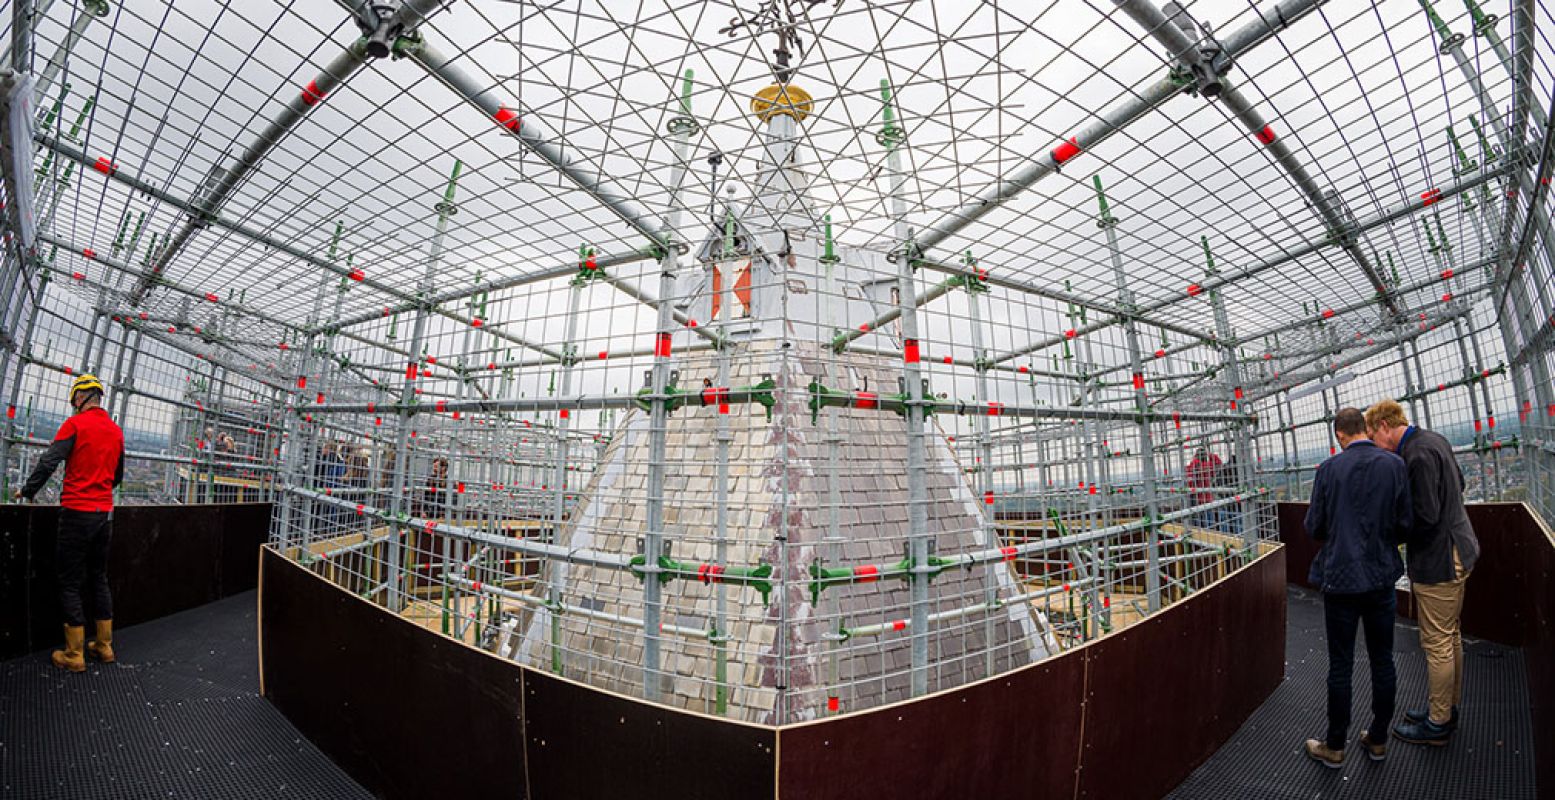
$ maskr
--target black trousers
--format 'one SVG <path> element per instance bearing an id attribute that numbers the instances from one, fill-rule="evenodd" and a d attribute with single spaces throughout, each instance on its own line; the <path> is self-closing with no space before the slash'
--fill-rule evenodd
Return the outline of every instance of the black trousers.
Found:
<path id="1" fill-rule="evenodd" d="M 111 512 L 87 512 L 61 508 L 56 551 L 56 565 L 62 610 L 66 625 L 81 626 L 85 624 L 82 596 L 83 584 L 87 586 L 92 595 L 93 620 L 109 620 L 113 617 L 111 596 L 106 573 L 111 531 Z"/>
<path id="2" fill-rule="evenodd" d="M 1364 631 L 1372 688 L 1372 723 L 1368 730 L 1370 740 L 1379 743 L 1386 741 L 1395 707 L 1396 681 L 1393 651 L 1396 599 L 1394 587 L 1390 586 L 1375 591 L 1356 594 L 1323 594 L 1329 660 L 1327 709 L 1328 729 L 1325 742 L 1328 747 L 1339 750 L 1344 748 L 1351 720 L 1353 671 L 1357 626 Z"/>

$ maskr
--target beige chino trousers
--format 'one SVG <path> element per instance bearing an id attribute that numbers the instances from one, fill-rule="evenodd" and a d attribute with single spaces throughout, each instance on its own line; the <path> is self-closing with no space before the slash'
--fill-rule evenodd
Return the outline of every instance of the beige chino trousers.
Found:
<path id="1" fill-rule="evenodd" d="M 1430 719 L 1440 725 L 1450 720 L 1451 708 L 1461 703 L 1463 671 L 1463 660 L 1460 618 L 1465 585 L 1468 574 L 1463 568 L 1454 547 L 1453 559 L 1456 578 L 1446 582 L 1430 584 L 1415 583 L 1410 587 L 1416 598 L 1421 645 L 1427 663 Z"/>

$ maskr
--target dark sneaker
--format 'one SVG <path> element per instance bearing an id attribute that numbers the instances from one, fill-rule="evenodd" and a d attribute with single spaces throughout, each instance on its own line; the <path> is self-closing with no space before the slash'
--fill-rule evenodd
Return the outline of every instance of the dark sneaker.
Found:
<path id="1" fill-rule="evenodd" d="M 1342 767 L 1344 759 L 1344 750 L 1336 750 L 1329 748 L 1323 741 L 1316 739 L 1308 739 L 1305 743 L 1305 752 L 1312 759 L 1331 769 L 1338 769 Z"/>
<path id="2" fill-rule="evenodd" d="M 1362 730 L 1360 736 L 1360 743 L 1367 755 L 1368 759 L 1374 762 L 1380 762 L 1385 760 L 1387 751 L 1387 747 L 1385 743 L 1378 743 L 1372 740 L 1367 730 Z"/>
<path id="3" fill-rule="evenodd" d="M 1452 732 L 1450 728 L 1444 725 L 1438 725 L 1428 719 L 1422 722 L 1405 722 L 1395 726 L 1392 734 L 1399 739 L 1409 743 L 1436 746 L 1444 746 L 1449 742 Z"/>
<path id="4" fill-rule="evenodd" d="M 1429 719 L 1429 707 L 1423 707 L 1414 709 L 1405 712 L 1404 717 L 1407 722 L 1414 723 L 1422 723 Z M 1455 730 L 1458 725 L 1459 719 L 1459 709 L 1457 705 L 1451 707 L 1451 714 L 1449 719 L 1445 726 L 1448 730 Z"/>

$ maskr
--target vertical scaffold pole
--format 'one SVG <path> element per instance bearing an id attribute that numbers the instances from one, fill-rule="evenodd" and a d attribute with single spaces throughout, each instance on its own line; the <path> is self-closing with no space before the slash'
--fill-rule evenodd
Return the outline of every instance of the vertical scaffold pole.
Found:
<path id="1" fill-rule="evenodd" d="M 12 25 L 11 58 L 11 65 L 16 73 L 25 73 L 29 71 L 30 50 L 34 11 L 34 0 L 14 0 Z"/>
<path id="2" fill-rule="evenodd" d="M 425 271 L 419 284 L 407 365 L 396 412 L 397 422 L 393 492 L 390 505 L 393 533 L 388 549 L 386 608 L 396 613 L 402 609 L 405 551 L 409 545 L 408 528 L 401 522 L 407 517 L 407 474 L 410 467 L 409 440 L 415 409 L 415 385 L 421 368 L 420 359 L 425 344 L 427 323 L 433 308 L 428 300 L 432 293 L 437 269 L 441 262 L 449 220 L 457 213 L 455 198 L 462 162 L 456 159 L 441 201 L 434 206 L 437 216 L 436 228 L 430 247 Z"/>
<path id="3" fill-rule="evenodd" d="M 1221 289 L 1217 287 L 1210 290 L 1215 321 L 1217 342 L 1221 351 L 1229 407 L 1234 413 L 1245 414 L 1240 364 Z M 1236 451 L 1238 489 L 1251 486 L 1251 440 L 1247 424 L 1241 421 L 1233 423 L 1233 434 Z M 1254 546 L 1257 540 L 1256 515 L 1252 503 L 1246 500 L 1237 503 L 1235 513 L 1239 520 L 1240 531 L 1246 550 L 1244 556 L 1250 558 L 1254 553 Z M 1211 280 L 1217 273 L 1213 256 L 1206 237 L 1201 237 Z"/>
<path id="4" fill-rule="evenodd" d="M 1147 563 L 1146 584 L 1149 611 L 1154 612 L 1160 608 L 1159 530 L 1156 523 L 1159 514 L 1156 493 L 1156 475 L 1148 393 L 1145 380 L 1142 349 L 1136 322 L 1132 314 L 1135 309 L 1134 295 L 1128 284 L 1116 233 L 1118 219 L 1111 214 L 1099 175 L 1094 177 L 1099 206 L 1098 225 L 1106 234 L 1119 300 L 1119 311 L 1125 315 L 1124 327 L 1134 389 L 1135 409 L 1138 416 L 1138 433 L 1142 464 L 1142 489 L 1148 526 L 1146 530 Z"/>
<path id="5" fill-rule="evenodd" d="M 474 453 L 473 449 L 465 447 L 468 440 L 462 432 L 464 415 L 454 412 L 445 454 L 447 466 L 440 495 L 443 499 L 443 519 L 454 525 L 461 525 L 464 520 L 465 495 L 464 490 L 466 456 Z M 462 584 L 453 580 L 450 571 L 463 562 L 462 542 L 456 542 L 452 536 L 442 536 L 441 541 L 441 628 L 445 635 L 457 630 L 457 638 L 463 639 L 465 628 L 460 626 L 467 617 L 462 608 Z M 455 391 L 455 399 L 462 402 L 468 395 L 470 366 L 477 341 L 475 325 L 465 326 L 456 366 L 457 385 Z M 472 320 L 482 319 L 484 313 L 478 308 L 483 302 L 478 294 L 468 299 Z M 481 598 L 479 593 L 472 593 L 473 603 L 478 610 Z M 490 623 L 495 625 L 498 621 L 491 618 Z M 481 278 L 477 272 L 476 283 Z"/>
<path id="6" fill-rule="evenodd" d="M 1429 396 L 1425 394 L 1426 384 L 1418 344 L 1418 337 L 1410 337 L 1406 343 L 1410 352 L 1410 359 L 1414 369 L 1417 392 L 1421 398 L 1419 404 L 1425 428 L 1434 429 L 1432 420 Z"/>
<path id="7" fill-rule="evenodd" d="M 1463 198 L 1464 209 L 1477 233 L 1481 258 L 1494 249 L 1487 219 L 1490 207 L 1487 188 L 1483 187 L 1486 196 L 1476 204 L 1471 196 Z M 1506 373 L 1510 376 L 1513 387 L 1513 401 L 1519 412 L 1519 423 L 1526 423 L 1527 411 L 1532 407 L 1523 374 L 1515 368 L 1507 368 Z M 1539 472 L 1536 459 L 1524 457 L 1523 462 L 1526 466 L 1530 491 L 1538 486 Z M 1516 352 L 1510 348 L 1510 326 L 1501 321 L 1496 326 L 1502 333 L 1506 353 Z M 1475 363 L 1486 364 L 1476 336 L 1472 341 Z M 1493 414 L 1488 382 L 1481 382 L 1488 414 Z M 1498 454 L 1495 460 L 1497 482 L 1501 483 L 1501 461 Z M 1469 320 L 1469 329 L 1473 331 L 1472 312 L 1465 317 Z M 1499 487 L 1496 495 L 1500 499 Z"/>
<path id="8" fill-rule="evenodd" d="M 929 580 L 933 571 L 929 563 L 934 538 L 928 529 L 925 444 L 924 383 L 920 361 L 919 333 L 914 274 L 917 252 L 913 240 L 914 233 L 908 222 L 905 192 L 906 175 L 902 169 L 901 147 L 904 137 L 896 123 L 890 80 L 882 79 L 883 126 L 881 138 L 887 150 L 886 176 L 896 239 L 907 244 L 896 253 L 898 302 L 904 353 L 903 368 L 903 392 L 907 399 L 905 413 L 907 440 L 907 477 L 909 493 L 909 527 L 911 664 L 910 685 L 911 697 L 928 693 L 929 607 Z"/>
<path id="9" fill-rule="evenodd" d="M 1417 398 L 1423 388 L 1416 385 L 1412 376 L 1402 324 L 1395 322 L 1393 329 L 1398 341 L 1397 350 L 1399 367 L 1402 373 L 1410 420 L 1420 420 Z"/>
<path id="10" fill-rule="evenodd" d="M 1486 460 L 1487 442 L 1480 413 L 1480 405 L 1472 384 L 1465 386 L 1469 398 L 1474 428 L 1474 451 L 1480 474 L 1480 501 L 1489 500 L 1490 470 Z M 1452 247 L 1446 236 L 1438 215 L 1435 219 L 1441 236 L 1439 240 L 1432 232 L 1430 220 L 1422 220 L 1429 246 L 1428 251 L 1432 256 L 1438 272 L 1444 275 L 1455 274 Z M 1472 324 L 1466 334 L 1462 315 L 1454 315 L 1452 320 L 1454 335 L 1462 364 L 1462 376 L 1471 381 L 1478 371 L 1470 357 L 1468 345 L 1465 339 L 1472 336 Z M 1461 305 L 1467 301 L 1458 298 L 1457 303 Z M 1462 280 L 1459 275 L 1460 290 Z"/>
<path id="11" fill-rule="evenodd" d="M 967 292 L 968 313 L 975 372 L 975 402 L 980 407 L 991 408 L 987 372 L 991 364 L 983 340 L 984 328 L 979 295 L 988 291 L 983 275 L 969 251 L 965 257 L 966 273 L 962 283 Z M 975 496 L 983 498 L 979 546 L 990 549 L 999 545 L 995 516 L 993 467 L 993 450 L 990 415 L 985 413 L 975 416 L 976 481 Z M 984 675 L 994 675 L 998 583 L 995 570 L 1006 568 L 1003 561 L 988 561 L 984 571 L 984 601 L 987 607 L 984 617 Z"/>
<path id="12" fill-rule="evenodd" d="M 715 558 L 718 565 L 728 565 L 728 508 L 730 469 L 729 458 L 733 435 L 729 418 L 730 406 L 722 401 L 717 408 L 718 420 L 715 432 L 716 483 L 715 514 Z M 710 636 L 715 652 L 715 712 L 721 715 L 727 713 L 729 694 L 727 650 L 731 636 L 729 631 L 727 585 L 721 582 L 715 587 L 714 630 Z M 717 387 L 729 387 L 730 345 L 727 336 L 727 324 L 733 310 L 731 290 L 735 280 L 720 280 L 717 288 L 719 309 L 716 359 Z M 722 253 L 724 262 L 714 268 L 729 268 L 735 256 L 734 238 L 735 222 L 732 212 L 726 209 Z M 837 515 L 835 504 L 840 502 L 835 476 L 836 444 L 828 438 L 832 466 L 832 491 L 831 532 L 835 534 Z M 836 680 L 836 642 L 831 646 L 833 680 Z M 827 263 L 827 279 L 831 280 L 831 263 Z M 828 434 L 836 432 L 833 418 Z M 689 114 L 689 98 L 683 109 Z M 828 221 L 828 243 L 831 234 Z M 834 288 L 828 283 L 828 294 Z"/>
<path id="13" fill-rule="evenodd" d="M 565 321 L 565 337 L 561 350 L 560 398 L 571 397 L 575 366 L 580 362 L 579 347 L 577 341 L 579 319 L 584 288 L 594 268 L 590 266 L 594 256 L 589 247 L 580 248 L 579 273 L 570 281 L 567 317 Z M 566 510 L 565 503 L 566 467 L 570 454 L 569 434 L 571 409 L 557 409 L 555 457 L 551 480 L 551 542 L 559 543 Z M 549 608 L 550 663 L 553 673 L 563 674 L 566 668 L 559 611 L 562 607 L 568 564 L 555 563 L 550 571 Z"/>
<path id="14" fill-rule="evenodd" d="M 22 337 L 18 340 L 20 349 L 17 359 L 17 369 L 7 397 L 4 436 L 0 438 L 0 498 L 11 498 L 11 488 L 8 483 L 9 477 L 8 463 L 11 440 L 16 434 L 15 421 L 21 388 L 24 382 L 25 371 L 31 360 L 33 348 L 33 335 L 39 312 L 42 307 L 48 284 L 48 272 L 40 272 L 40 281 L 37 290 L 37 301 L 29 309 Z M 7 375 L 9 368 L 10 348 L 0 349 L 0 375 Z M 19 470 L 18 475 L 26 474 Z"/>
<path id="15" fill-rule="evenodd" d="M 663 224 L 663 245 L 658 245 L 660 275 L 653 365 L 650 376 L 651 388 L 647 501 L 647 523 L 644 538 L 643 684 L 645 700 L 656 701 L 665 693 L 668 676 L 661 671 L 661 639 L 662 599 L 658 560 L 663 553 L 668 407 L 666 394 L 673 364 L 673 339 L 677 326 L 673 313 L 677 295 L 676 286 L 679 252 L 676 236 L 680 213 L 680 192 L 687 170 L 687 152 L 691 126 L 677 126 L 671 133 L 675 153 L 667 201 L 668 212 Z M 685 73 L 682 93 L 678 100 L 689 117 L 691 71 Z"/>
<path id="16" fill-rule="evenodd" d="M 321 274 L 308 319 L 307 327 L 310 332 L 306 338 L 299 362 L 296 391 L 292 393 L 291 408 L 287 410 L 285 431 L 282 439 L 286 452 L 280 511 L 278 515 L 281 543 L 283 550 L 292 544 L 294 526 L 301 528 L 298 544 L 305 550 L 311 543 L 313 500 L 304 501 L 300 510 L 301 520 L 293 521 L 293 504 L 297 502 L 290 489 L 305 484 L 312 473 L 312 447 L 309 441 L 310 425 L 305 422 L 298 407 L 305 403 L 307 384 L 318 342 L 317 328 L 323 307 L 323 301 L 330 278 Z M 334 260 L 344 223 L 336 222 L 327 258 Z M 153 255 L 154 243 L 147 253 L 148 264 Z"/>

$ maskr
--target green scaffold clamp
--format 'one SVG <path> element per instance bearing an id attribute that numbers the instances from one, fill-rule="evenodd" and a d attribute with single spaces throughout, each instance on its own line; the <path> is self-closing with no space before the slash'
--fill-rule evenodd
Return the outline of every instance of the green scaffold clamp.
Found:
<path id="1" fill-rule="evenodd" d="M 912 580 L 915 574 L 914 570 L 915 562 L 911 556 L 906 556 L 900 560 L 886 566 L 872 565 L 862 565 L 850 567 L 825 567 L 819 558 L 807 568 L 811 578 L 808 582 L 812 603 L 818 603 L 822 591 L 833 586 L 848 584 L 872 583 L 884 579 Z M 927 562 L 930 569 L 923 574 L 926 580 L 932 580 L 954 564 L 951 560 L 935 555 L 929 555 Z"/>
<path id="2" fill-rule="evenodd" d="M 579 246 L 578 270 L 569 285 L 582 286 L 593 280 L 602 280 L 605 276 L 604 272 L 597 264 L 595 248 L 587 246 Z"/>
<path id="3" fill-rule="evenodd" d="M 980 269 L 970 250 L 965 253 L 963 260 L 967 271 L 953 276 L 946 280 L 945 285 L 952 287 L 963 288 L 969 293 L 987 293 L 989 289 L 986 270 Z"/>
<path id="4" fill-rule="evenodd" d="M 657 560 L 658 570 L 658 581 L 662 584 L 678 578 L 698 581 L 704 584 L 723 584 L 752 587 L 761 595 L 763 605 L 768 605 L 773 586 L 770 579 L 774 570 L 771 564 L 759 563 L 755 566 L 727 566 L 706 562 L 698 563 L 678 561 L 668 556 L 660 555 Z M 638 555 L 629 560 L 630 570 L 640 581 L 646 578 L 646 556 Z"/>

